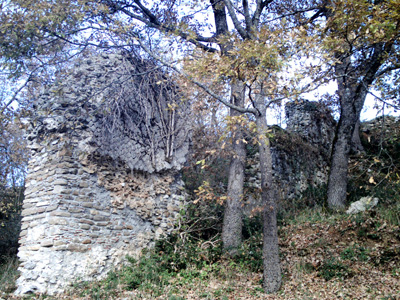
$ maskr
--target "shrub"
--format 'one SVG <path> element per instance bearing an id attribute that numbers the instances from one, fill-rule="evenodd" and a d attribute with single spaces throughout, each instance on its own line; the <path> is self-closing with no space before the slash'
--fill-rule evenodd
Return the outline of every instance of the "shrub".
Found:
<path id="1" fill-rule="evenodd" d="M 336 277 L 342 279 L 346 277 L 349 277 L 351 274 L 350 270 L 344 265 L 340 262 L 338 261 L 334 258 L 330 258 L 323 263 L 318 272 L 318 275 L 328 281 Z"/>
<path id="2" fill-rule="evenodd" d="M 244 268 L 253 272 L 258 272 L 262 271 L 263 265 L 262 255 L 263 245 L 262 236 L 260 232 L 256 235 L 252 236 L 246 240 L 244 240 L 237 254 L 233 259 L 233 261 L 243 268 Z"/>
<path id="3" fill-rule="evenodd" d="M 18 260 L 16 256 L 1 256 L 0 259 L 0 291 L 7 293 L 11 293 L 12 292 L 16 289 L 15 282 L 18 276 L 18 272 L 17 269 L 19 264 Z"/>
<path id="4" fill-rule="evenodd" d="M 362 261 L 367 261 L 369 258 L 368 251 L 366 248 L 359 246 L 354 245 L 347 248 L 340 254 L 340 257 L 344 260 L 349 260 L 353 261 L 357 260 Z"/>
<path id="5" fill-rule="evenodd" d="M 162 264 L 160 264 L 160 257 L 158 257 L 149 252 L 150 253 L 145 254 L 138 260 L 131 257 L 127 257 L 128 261 L 130 264 L 123 269 L 121 279 L 123 284 L 125 284 L 127 288 L 131 290 L 140 288 L 147 289 L 151 289 L 157 294 L 161 293 L 163 288 L 168 282 L 170 275 L 168 271 L 162 268 Z"/>

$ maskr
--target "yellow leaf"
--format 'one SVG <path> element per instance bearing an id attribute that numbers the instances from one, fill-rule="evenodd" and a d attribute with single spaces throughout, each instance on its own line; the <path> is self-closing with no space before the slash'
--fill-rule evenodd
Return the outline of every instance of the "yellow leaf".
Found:
<path id="1" fill-rule="evenodd" d="M 206 164 L 205 159 L 201 159 L 203 160 L 196 161 L 196 165 L 201 165 L 202 167 Z"/>
<path id="2" fill-rule="evenodd" d="M 371 176 L 369 180 L 369 183 L 373 184 L 377 184 L 376 183 L 373 177 Z"/>

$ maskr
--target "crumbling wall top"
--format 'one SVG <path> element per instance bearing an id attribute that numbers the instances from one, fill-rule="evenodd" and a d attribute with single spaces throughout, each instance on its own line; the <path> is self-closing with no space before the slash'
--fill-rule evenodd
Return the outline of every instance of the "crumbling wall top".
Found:
<path id="1" fill-rule="evenodd" d="M 302 100 L 300 101 L 295 101 L 287 103 L 285 107 L 285 111 L 287 122 L 287 130 L 290 132 L 296 133 L 309 143 L 316 146 L 322 150 L 322 154 L 329 156 L 330 154 L 332 143 L 335 133 L 335 128 L 336 122 L 332 116 L 331 111 L 321 103 L 314 101 Z"/>
<path id="2" fill-rule="evenodd" d="M 189 111 L 188 105 L 181 97 L 176 86 L 154 63 L 149 62 L 119 54 L 103 54 L 83 61 L 76 65 L 74 72 L 61 82 L 46 90 L 35 103 L 35 112 L 31 120 L 34 125 L 30 135 L 31 139 L 53 132 L 68 132 L 72 135 L 79 133 L 81 151 L 87 153 L 99 153 L 103 156 L 109 156 L 115 160 L 123 161 L 130 169 L 153 173 L 172 169 L 179 170 L 182 166 L 189 148 L 189 137 L 190 127 L 187 122 Z"/>

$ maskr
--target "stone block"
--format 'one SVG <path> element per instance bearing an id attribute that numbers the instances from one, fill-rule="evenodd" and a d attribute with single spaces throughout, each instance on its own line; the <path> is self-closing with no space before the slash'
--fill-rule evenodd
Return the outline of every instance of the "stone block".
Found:
<path id="1" fill-rule="evenodd" d="M 67 225 L 69 224 L 67 219 L 63 218 L 62 218 L 53 217 L 48 219 L 48 224 L 53 225 Z"/>
<path id="2" fill-rule="evenodd" d="M 63 179 L 58 179 L 54 181 L 53 184 L 55 185 L 64 186 L 69 184 L 69 182 L 67 180 Z"/>
<path id="3" fill-rule="evenodd" d="M 39 207 L 46 206 L 50 204 L 50 202 L 48 201 L 41 201 L 37 203 L 36 206 Z"/>
<path id="4" fill-rule="evenodd" d="M 95 215 L 93 218 L 94 221 L 109 221 L 110 219 L 109 217 L 100 215 Z"/>
<path id="5" fill-rule="evenodd" d="M 66 195 L 71 194 L 73 190 L 71 189 L 64 189 L 60 191 L 60 193 Z"/>
<path id="6" fill-rule="evenodd" d="M 70 207 L 69 209 L 68 207 L 68 212 L 73 213 L 79 213 L 84 211 L 84 208 L 78 207 Z"/>
<path id="7" fill-rule="evenodd" d="M 40 214 L 46 211 L 46 207 L 39 207 L 37 211 L 38 214 Z"/>
<path id="8" fill-rule="evenodd" d="M 23 217 L 28 216 L 30 216 L 38 213 L 38 208 L 34 207 L 31 208 L 25 209 L 24 209 L 21 214 Z"/>
<path id="9" fill-rule="evenodd" d="M 36 266 L 37 264 L 33 262 L 28 262 L 21 265 L 28 270 L 33 270 Z"/>
<path id="10" fill-rule="evenodd" d="M 55 247 L 54 245 L 53 250 L 58 251 L 66 251 L 67 249 L 67 245 L 62 245 Z"/>
<path id="11" fill-rule="evenodd" d="M 68 156 L 72 156 L 72 152 L 71 149 L 65 148 L 63 148 L 58 154 L 59 157 L 63 157 L 64 158 Z"/>
<path id="12" fill-rule="evenodd" d="M 57 240 L 55 241 L 54 241 L 53 245 L 55 246 L 59 246 L 67 244 L 63 241 L 61 240 Z"/>
<path id="13" fill-rule="evenodd" d="M 74 164 L 66 162 L 64 162 L 58 165 L 59 170 L 60 169 L 63 170 L 67 170 L 73 168 L 74 168 Z"/>
<path id="14" fill-rule="evenodd" d="M 58 194 L 63 192 L 68 188 L 64 185 L 55 185 L 52 192 L 49 193 L 49 195 L 52 195 L 53 193 Z"/>
<path id="15" fill-rule="evenodd" d="M 46 208 L 46 212 L 50 212 L 56 210 L 58 207 L 58 205 L 52 205 L 50 206 L 49 206 Z"/>
<path id="16" fill-rule="evenodd" d="M 29 251 L 37 251 L 42 247 L 38 244 L 36 245 L 30 245 L 25 248 Z"/>
<path id="17" fill-rule="evenodd" d="M 45 214 L 36 214 L 38 215 L 27 216 L 23 217 L 22 220 L 23 224 L 25 222 L 31 222 L 29 221 L 40 219 L 45 217 Z"/>
<path id="18" fill-rule="evenodd" d="M 73 252 L 86 252 L 88 250 L 87 246 L 85 246 L 78 244 L 69 244 L 68 246 L 67 244 L 66 250 Z"/>
<path id="19" fill-rule="evenodd" d="M 80 182 L 79 185 L 80 188 L 88 188 L 89 186 L 88 182 Z"/>
<path id="20" fill-rule="evenodd" d="M 24 210 L 30 208 L 34 206 L 34 204 L 25 202 L 24 203 L 22 207 Z"/>
<path id="21" fill-rule="evenodd" d="M 95 223 L 91 220 L 85 219 L 81 219 L 77 221 L 80 223 L 82 223 L 90 225 L 94 225 Z"/>
<path id="22" fill-rule="evenodd" d="M 53 240 L 44 240 L 40 243 L 41 247 L 52 247 L 53 245 Z"/>
<path id="23" fill-rule="evenodd" d="M 64 211 L 52 211 L 50 214 L 50 216 L 66 217 L 70 217 L 71 215 L 71 213 Z"/>
<path id="24" fill-rule="evenodd" d="M 92 202 L 92 199 L 88 197 L 81 197 L 77 199 L 79 200 L 77 201 L 82 202 Z"/>
<path id="25" fill-rule="evenodd" d="M 102 227 L 106 226 L 110 224 L 109 222 L 96 222 L 97 227 L 98 226 L 102 226 Z"/>

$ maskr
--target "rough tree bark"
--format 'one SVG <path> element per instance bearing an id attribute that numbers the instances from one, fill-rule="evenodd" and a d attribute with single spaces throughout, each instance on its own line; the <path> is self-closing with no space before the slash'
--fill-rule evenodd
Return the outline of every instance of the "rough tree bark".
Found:
<path id="1" fill-rule="evenodd" d="M 360 119 L 359 119 L 356 124 L 353 132 L 352 139 L 351 152 L 356 153 L 364 152 L 365 151 L 361 141 L 360 134 Z"/>
<path id="2" fill-rule="evenodd" d="M 228 182 L 227 200 L 225 206 L 222 234 L 223 247 L 227 252 L 231 256 L 235 255 L 242 241 L 242 205 L 244 181 L 245 160 L 246 156 L 245 145 L 243 142 L 243 133 L 240 128 L 236 131 L 232 132 L 232 146 L 233 156 L 230 163 Z M 210 0 L 213 10 L 217 38 L 218 37 L 229 33 L 224 1 L 214 0 Z M 231 103 L 239 107 L 244 108 L 245 88 L 242 83 L 232 83 L 231 88 Z M 219 46 L 223 55 L 229 55 L 228 51 L 232 46 L 220 43 Z M 230 117 L 242 115 L 237 111 L 230 108 Z"/>
<path id="3" fill-rule="evenodd" d="M 341 113 L 333 145 L 329 178 L 328 183 L 328 207 L 335 210 L 341 210 L 345 208 L 347 191 L 349 157 L 352 145 L 352 140 L 355 129 L 368 92 L 369 87 L 378 76 L 378 71 L 382 65 L 382 58 L 385 53 L 389 53 L 392 46 L 391 44 L 381 44 L 379 43 L 374 45 L 371 57 L 362 64 L 355 67 L 348 53 L 341 54 L 338 58 L 339 63 L 335 66 L 335 70 L 338 80 L 338 90 Z"/>
<path id="4" fill-rule="evenodd" d="M 224 248 L 231 256 L 235 255 L 242 241 L 242 228 L 243 224 L 242 219 L 242 205 L 245 169 L 245 164 L 246 154 L 245 145 L 243 141 L 243 132 L 238 126 L 238 130 L 232 132 L 232 138 L 233 156 L 231 160 L 229 171 L 227 200 L 226 202 L 223 223 L 222 239 Z M 244 85 L 241 83 L 236 83 L 231 86 L 232 91 L 231 100 L 232 103 L 239 107 L 244 107 L 245 89 Z M 230 116 L 238 116 L 242 114 L 233 109 L 230 109 Z"/>
<path id="5" fill-rule="evenodd" d="M 261 191 L 263 207 L 263 216 L 264 220 L 263 225 L 263 284 L 264 290 L 268 293 L 273 293 L 279 290 L 282 283 L 281 271 L 279 255 L 279 251 L 277 229 L 277 195 L 273 179 L 272 166 L 272 159 L 270 147 L 270 142 L 267 134 L 266 107 L 264 97 L 257 95 L 255 104 L 258 111 L 256 115 L 256 122 L 259 145 L 260 166 L 261 176 Z"/>
<path id="6" fill-rule="evenodd" d="M 348 163 L 351 146 L 352 137 L 356 124 L 359 119 L 361 109 L 364 103 L 366 94 L 364 95 L 357 95 L 351 87 L 346 88 L 341 82 L 339 85 L 339 94 L 341 106 L 341 114 L 336 133 L 333 145 L 330 173 L 328 185 L 328 206 L 332 209 L 343 209 L 346 204 L 347 187 L 348 177 Z"/>

